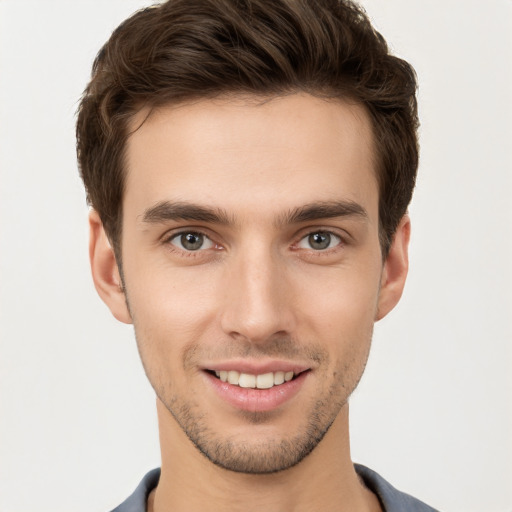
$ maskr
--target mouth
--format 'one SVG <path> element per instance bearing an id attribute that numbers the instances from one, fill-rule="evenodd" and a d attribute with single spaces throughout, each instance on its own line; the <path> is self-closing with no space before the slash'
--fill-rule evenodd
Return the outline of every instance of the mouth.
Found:
<path id="1" fill-rule="evenodd" d="M 221 399 L 237 409 L 253 412 L 268 412 L 282 407 L 301 391 L 311 372 L 311 368 L 297 367 L 287 364 L 280 365 L 272 364 L 275 368 L 256 367 L 242 364 L 236 369 L 236 363 L 220 365 L 215 368 L 204 368 L 204 373 L 211 388 Z"/>
<path id="2" fill-rule="evenodd" d="M 241 388 L 258 389 L 270 389 L 277 386 L 280 386 L 287 382 L 291 381 L 303 372 L 283 371 L 269 372 L 255 375 L 255 374 L 246 373 L 235 370 L 207 370 L 207 372 L 213 375 L 221 381 Z"/>

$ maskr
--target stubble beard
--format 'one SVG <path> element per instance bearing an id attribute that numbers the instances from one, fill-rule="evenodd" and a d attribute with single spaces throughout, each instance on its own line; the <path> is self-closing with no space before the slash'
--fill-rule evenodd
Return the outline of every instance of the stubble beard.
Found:
<path id="1" fill-rule="evenodd" d="M 357 385 L 365 367 L 367 356 L 360 363 L 361 367 L 354 367 L 353 360 L 338 365 L 332 373 L 332 383 L 319 398 L 304 406 L 304 411 L 309 411 L 305 416 L 304 425 L 291 435 L 277 439 L 266 439 L 262 441 L 225 436 L 213 429 L 207 415 L 193 399 L 186 399 L 174 392 L 172 385 L 163 374 L 155 378 L 146 366 L 140 344 L 138 343 L 144 368 L 149 379 L 158 397 L 188 438 L 201 454 L 218 467 L 235 472 L 249 474 L 268 474 L 283 471 L 300 463 L 317 447 L 324 437 Z M 274 412 L 254 412 L 240 411 L 241 416 L 249 426 L 254 425 L 271 424 L 275 417 Z M 322 361 L 328 369 L 329 354 L 316 348 L 315 358 Z"/>
<path id="2" fill-rule="evenodd" d="M 315 402 L 313 413 L 309 415 L 307 423 L 300 431 L 290 438 L 272 439 L 256 442 L 244 442 L 238 439 L 220 436 L 209 427 L 207 416 L 198 412 L 195 404 L 179 403 L 175 397 L 170 402 L 157 394 L 159 398 L 174 418 L 188 438 L 199 451 L 203 455 L 211 462 L 217 466 L 230 471 L 248 474 L 267 474 L 279 472 L 290 468 L 298 464 L 313 451 L 326 434 L 345 402 L 332 403 L 328 406 L 324 401 Z M 272 413 L 258 412 L 244 412 L 243 417 L 249 425 L 259 425 L 272 422 Z"/>
<path id="3" fill-rule="evenodd" d="M 249 474 L 270 474 L 286 470 L 298 464 L 308 456 L 320 443 L 357 386 L 364 372 L 369 354 L 373 332 L 373 323 L 367 334 L 367 339 L 352 344 L 353 351 L 345 361 L 340 361 L 332 373 L 332 382 L 327 391 L 311 405 L 306 424 L 295 435 L 288 438 L 268 440 L 250 445 L 233 438 L 223 438 L 209 426 L 208 418 L 196 403 L 184 399 L 175 394 L 166 374 L 154 375 L 147 364 L 144 347 L 149 340 L 143 340 L 138 335 L 135 319 L 126 296 L 126 303 L 132 317 L 139 354 L 146 374 L 157 396 L 198 451 L 216 466 L 233 472 Z M 243 350 L 238 346 L 236 350 L 238 356 L 249 356 L 260 355 L 289 358 L 306 354 L 321 367 L 329 368 L 330 355 L 324 347 L 316 346 L 300 350 L 291 338 L 277 338 L 262 349 L 248 342 Z M 272 412 L 250 412 L 244 411 L 244 418 L 250 424 L 256 425 L 272 421 Z M 197 347 L 190 347 L 184 355 L 184 368 L 194 367 Z M 363 354 L 359 354 L 357 347 L 365 346 Z"/>

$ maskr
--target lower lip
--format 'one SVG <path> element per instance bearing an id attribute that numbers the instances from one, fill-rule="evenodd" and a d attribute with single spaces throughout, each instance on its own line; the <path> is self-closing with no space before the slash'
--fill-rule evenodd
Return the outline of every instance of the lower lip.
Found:
<path id="1" fill-rule="evenodd" d="M 218 395 L 224 400 L 236 408 L 241 410 L 253 412 L 267 412 L 276 409 L 294 397 L 299 391 L 304 383 L 310 371 L 304 371 L 292 380 L 268 389 L 262 389 L 244 388 L 224 382 L 208 372 L 204 372 L 208 380 Z"/>

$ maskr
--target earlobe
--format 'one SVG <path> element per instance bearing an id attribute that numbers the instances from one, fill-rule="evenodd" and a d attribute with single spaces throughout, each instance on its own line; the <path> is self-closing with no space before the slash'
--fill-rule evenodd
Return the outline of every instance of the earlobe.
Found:
<path id="1" fill-rule="evenodd" d="M 116 319 L 124 323 L 133 323 L 129 312 L 115 255 L 104 229 L 97 211 L 91 210 L 89 217 L 90 234 L 89 245 L 89 253 L 92 275 L 95 287 L 99 295 L 109 308 Z"/>
<path id="2" fill-rule="evenodd" d="M 404 215 L 395 233 L 392 244 L 384 264 L 381 281 L 381 285 L 376 316 L 375 321 L 380 320 L 392 310 L 400 300 L 405 284 L 408 271 L 408 249 L 410 237 L 410 231 L 411 227 L 408 215 Z"/>

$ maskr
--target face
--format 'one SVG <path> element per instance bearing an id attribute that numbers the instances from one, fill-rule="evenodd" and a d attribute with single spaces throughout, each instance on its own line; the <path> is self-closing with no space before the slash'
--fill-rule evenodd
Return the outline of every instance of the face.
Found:
<path id="1" fill-rule="evenodd" d="M 374 321 L 392 307 L 400 295 L 387 293 L 394 275 L 382 260 L 378 234 L 378 197 L 370 123 L 362 107 L 298 94 L 264 101 L 251 98 L 205 100 L 163 108 L 151 114 L 129 138 L 127 148 L 127 178 L 124 202 L 122 247 L 124 295 L 118 290 L 102 295 L 120 321 L 133 322 L 144 369 L 159 399 L 172 416 L 173 428 L 181 429 L 201 452 L 216 464 L 236 472 L 259 473 L 278 471 L 299 463 L 321 440 L 344 407 L 362 374 L 368 355 Z M 133 125 L 138 126 L 148 113 L 142 112 Z"/>

